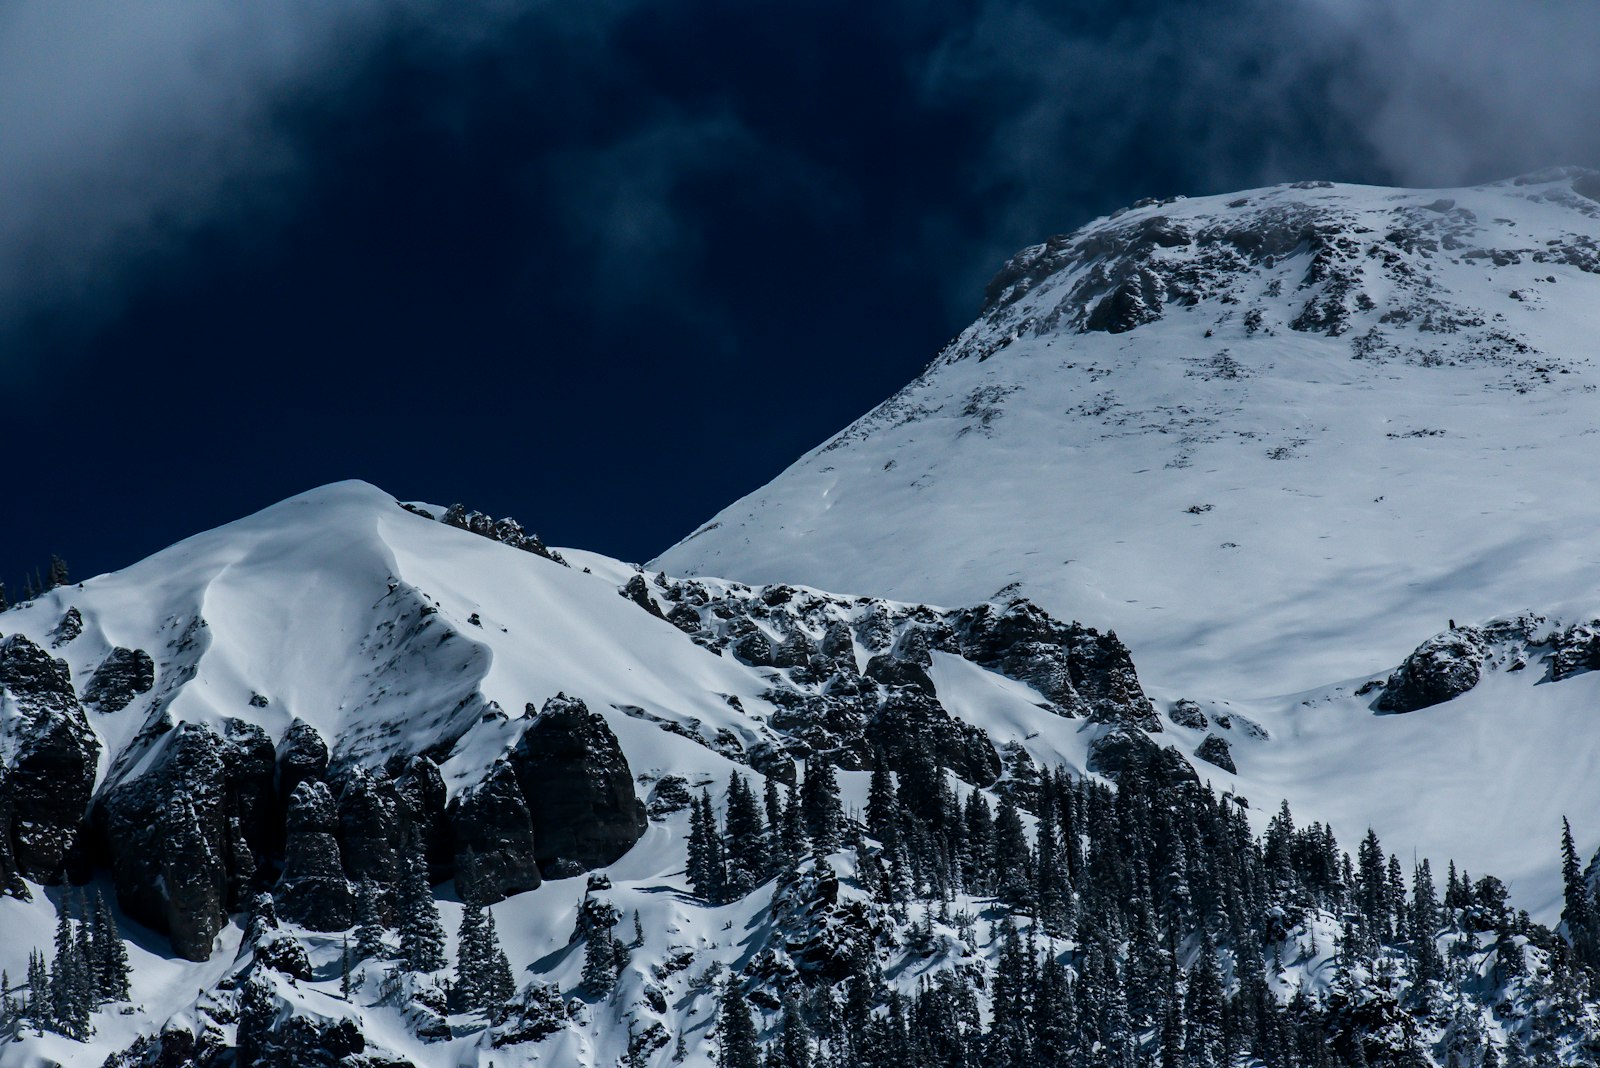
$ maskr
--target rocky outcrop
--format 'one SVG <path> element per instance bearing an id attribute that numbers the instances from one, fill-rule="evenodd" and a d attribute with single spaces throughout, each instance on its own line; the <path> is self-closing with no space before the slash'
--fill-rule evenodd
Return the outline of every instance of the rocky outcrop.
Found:
<path id="1" fill-rule="evenodd" d="M 1487 648 L 1483 634 L 1475 627 L 1458 627 L 1434 636 L 1417 647 L 1387 679 L 1383 692 L 1372 705 L 1376 710 L 1395 713 L 1407 713 L 1448 701 L 1472 689 L 1480 680 Z"/>
<path id="2" fill-rule="evenodd" d="M 962 657 L 1033 687 L 1049 700 L 1059 714 L 1084 717 L 1100 722 L 1129 724 L 1150 731 L 1160 730 L 1160 719 L 1140 683 L 1129 651 L 1113 633 L 1102 633 L 1075 623 L 1063 623 L 1024 598 L 1002 606 L 990 603 L 952 612 L 950 618 L 959 642 Z"/>
<path id="3" fill-rule="evenodd" d="M 40 882 L 58 882 L 69 855 L 81 836 L 93 786 L 100 746 L 73 689 L 68 666 L 20 634 L 0 640 L 0 688 L 7 698 L 0 706 L 0 737 L 11 754 L 0 791 L 4 796 L 0 803 L 0 879 L 13 887 L 19 874 Z"/>
<path id="4" fill-rule="evenodd" d="M 120 712 L 138 696 L 150 691 L 154 684 L 154 663 L 149 654 L 142 650 L 117 647 L 111 650 L 92 674 L 83 692 L 83 702 L 100 713 Z"/>
<path id="5" fill-rule="evenodd" d="M 311 930 L 332 931 L 347 929 L 353 921 L 354 893 L 345 875 L 336 831 L 339 827 L 339 813 L 330 790 L 323 781 L 303 780 L 288 798 L 284 868 L 274 895 L 280 915 Z"/>
<path id="6" fill-rule="evenodd" d="M 1237 768 L 1232 756 L 1230 743 L 1216 734 L 1209 734 L 1196 749 L 1195 756 L 1231 773 L 1237 773 Z"/>
<path id="7" fill-rule="evenodd" d="M 345 871 L 354 883 L 369 880 L 386 887 L 396 884 L 401 872 L 400 857 L 412 832 L 412 821 L 401 800 L 396 785 L 386 776 L 376 774 L 355 765 L 341 779 L 337 806 L 339 847 Z"/>
<path id="8" fill-rule="evenodd" d="M 1199 783 L 1198 775 L 1190 763 L 1173 747 L 1161 747 L 1140 729 L 1127 726 L 1116 726 L 1090 743 L 1088 765 L 1090 770 L 1116 782 L 1129 773 L 1161 777 L 1175 783 Z"/>
<path id="9" fill-rule="evenodd" d="M 288 729 L 278 748 L 278 795 L 286 799 L 291 797 L 301 781 L 309 780 L 325 780 L 328 768 L 330 752 L 325 741 L 314 727 L 297 718 Z"/>
<path id="10" fill-rule="evenodd" d="M 524 792 L 509 763 L 498 760 L 481 782 L 453 800 L 448 809 L 455 850 L 454 861 L 458 888 L 464 900 L 487 904 L 539 886 L 542 881 L 533 821 Z"/>
<path id="11" fill-rule="evenodd" d="M 447 808 L 447 792 L 438 766 L 425 755 L 418 755 L 403 764 L 394 780 L 396 794 L 406 818 L 406 849 L 422 849 L 431 881 L 444 881 L 454 871 L 454 847 Z"/>
<path id="12" fill-rule="evenodd" d="M 1589 670 L 1600 669 L 1600 620 L 1575 624 L 1558 635 L 1553 641 L 1555 647 L 1551 660 L 1551 675 L 1553 680 L 1561 680 Z"/>
<path id="13" fill-rule="evenodd" d="M 614 862 L 642 836 L 648 824 L 643 804 L 634 792 L 632 772 L 615 736 L 602 716 L 592 712 L 579 700 L 560 695 L 548 700 L 517 743 L 509 759 L 533 820 L 535 851 L 541 870 L 548 876 L 571 873 Z"/>
<path id="14" fill-rule="evenodd" d="M 197 961 L 209 958 L 215 936 L 226 923 L 229 892 L 228 857 L 238 852 L 230 848 L 226 812 L 226 770 L 223 739 L 207 726 L 183 723 L 162 735 L 142 762 L 148 770 L 107 790 L 96 808 L 96 825 L 110 855 L 119 904 L 129 915 L 148 926 L 168 934 L 176 954 Z"/>

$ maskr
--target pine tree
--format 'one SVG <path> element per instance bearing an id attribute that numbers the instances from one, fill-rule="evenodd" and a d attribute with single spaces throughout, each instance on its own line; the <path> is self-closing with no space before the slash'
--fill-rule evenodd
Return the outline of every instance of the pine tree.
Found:
<path id="1" fill-rule="evenodd" d="M 381 918 L 376 884 L 370 879 L 363 879 L 358 887 L 356 906 L 356 953 L 359 959 L 376 961 L 384 959 L 388 954 L 388 947 L 385 941 L 385 930 Z"/>
<path id="2" fill-rule="evenodd" d="M 345 936 L 342 941 L 341 960 L 341 995 L 348 1000 L 351 994 L 352 984 L 352 962 L 351 949 L 348 936 Z"/>
<path id="3" fill-rule="evenodd" d="M 399 960 L 405 971 L 423 973 L 437 971 L 446 965 L 444 950 L 445 936 L 431 889 L 428 884 L 423 861 L 414 849 L 409 862 L 404 864 L 396 892 L 399 938 Z"/>
<path id="4" fill-rule="evenodd" d="M 801 788 L 801 802 L 806 830 L 815 853 L 825 855 L 836 851 L 842 842 L 843 826 L 843 813 L 834 766 L 821 756 L 816 754 L 806 759 L 804 778 Z"/>
<path id="5" fill-rule="evenodd" d="M 1575 845 L 1567 819 L 1562 817 L 1561 864 L 1564 893 L 1564 907 L 1562 916 L 1576 959 L 1585 966 L 1595 966 L 1597 945 L 1594 902 L 1588 886 L 1583 877 Z"/>
<path id="6" fill-rule="evenodd" d="M 721 904 L 726 900 L 727 878 L 724 844 L 717 826 L 717 819 L 708 790 L 703 790 L 699 802 L 691 802 L 691 815 L 686 872 L 686 876 L 693 890 L 704 899 L 714 904 Z"/>
<path id="7" fill-rule="evenodd" d="M 484 943 L 485 949 L 484 972 L 484 995 L 487 1013 L 492 1022 L 498 1023 L 502 1021 L 516 992 L 515 981 L 510 962 L 499 939 L 492 909 L 487 910 Z"/>
<path id="8" fill-rule="evenodd" d="M 719 1068 L 762 1068 L 756 1028 L 741 985 L 735 977 L 729 976 L 725 982 L 720 1002 L 718 1018 L 719 1046 Z"/>
<path id="9" fill-rule="evenodd" d="M 47 590 L 69 585 L 68 569 L 65 562 L 58 556 L 51 555 L 46 583 L 44 587 Z"/>
<path id="10" fill-rule="evenodd" d="M 469 1012 L 481 1009 L 484 1004 L 483 993 L 486 981 L 484 970 L 485 947 L 484 940 L 485 927 L 483 906 L 469 903 L 463 906 L 461 921 L 458 929 L 457 960 L 453 992 L 462 1010 Z"/>
<path id="11" fill-rule="evenodd" d="M 1018 807 L 1009 794 L 1001 799 L 995 822 L 995 844 L 993 866 L 996 896 L 1012 905 L 1025 910 L 1032 906 L 1033 896 L 1030 857 L 1025 830 Z"/>
<path id="12" fill-rule="evenodd" d="M 126 946 L 121 938 L 113 915 L 102 894 L 97 891 L 93 911 L 93 933 L 92 944 L 94 948 L 93 965 L 95 990 L 98 998 L 113 1001 L 126 1001 L 129 996 L 129 978 L 130 968 Z"/>
<path id="13" fill-rule="evenodd" d="M 773 1051 L 781 1068 L 813 1068 L 814 1063 L 811 1032 L 806 1023 L 798 1002 L 792 992 L 785 992 L 781 1002 L 781 1031 L 779 1040 Z"/>
<path id="14" fill-rule="evenodd" d="M 866 824 L 868 833 L 882 843 L 887 854 L 892 854 L 900 845 L 899 825 L 900 815 L 900 804 L 893 776 L 888 767 L 886 756 L 881 747 L 875 747 L 866 810 Z"/>
<path id="15" fill-rule="evenodd" d="M 730 776 L 727 798 L 726 842 L 727 870 L 727 896 L 732 899 L 742 898 L 763 881 L 769 861 L 766 852 L 766 831 L 755 795 L 743 776 L 734 771 Z"/>
<path id="16" fill-rule="evenodd" d="M 41 951 L 34 949 L 29 958 L 25 1012 L 30 1024 L 41 1033 L 51 1027 L 54 1019 L 51 1002 L 51 987 L 48 967 Z"/>
<path id="17" fill-rule="evenodd" d="M 617 962 L 612 933 L 610 927 L 602 927 L 590 933 L 585 945 L 585 958 L 580 981 L 583 988 L 596 998 L 604 998 L 610 995 L 616 984 L 617 972 Z"/>

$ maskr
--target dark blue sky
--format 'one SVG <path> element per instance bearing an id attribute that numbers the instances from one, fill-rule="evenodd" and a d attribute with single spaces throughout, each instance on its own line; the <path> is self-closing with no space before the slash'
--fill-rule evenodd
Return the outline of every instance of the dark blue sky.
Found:
<path id="1" fill-rule="evenodd" d="M 162 54 L 140 33 L 77 44 L 70 27 L 0 15 L 0 60 L 7 29 L 35 55 L 55 41 L 110 75 L 70 89 L 71 64 L 41 62 L 29 75 L 59 107 L 33 106 L 16 76 L 0 83 L 0 125 L 36 135 L 59 165 L 0 175 L 18 224 L 0 227 L 0 440 L 9 461 L 0 573 L 10 583 L 57 551 L 81 579 L 325 481 L 358 476 L 405 496 L 514 514 L 550 540 L 644 560 L 902 385 L 977 311 L 983 283 L 1010 251 L 1145 195 L 1213 192 L 1297 177 L 1432 184 L 1488 178 L 1558 162 L 1596 163 L 1596 135 L 1581 111 L 1592 31 L 1570 67 L 1560 63 L 1573 26 L 1557 19 L 1468 71 L 1459 68 L 1496 9 L 1455 6 L 1457 27 L 1386 21 L 1367 3 L 1040 5 L 1025 3 L 607 3 L 583 15 L 491 3 L 471 26 L 444 25 L 459 9 L 418 0 L 407 15 L 309 23 L 257 54 L 261 28 L 177 26 L 172 62 L 116 72 L 119 56 Z M 1504 80 L 1532 59 L 1565 85 L 1513 86 Z M 1517 114 L 1528 93 L 1566 109 L 1575 122 Z M 169 73 L 200 55 L 206 65 L 188 81 Z"/>

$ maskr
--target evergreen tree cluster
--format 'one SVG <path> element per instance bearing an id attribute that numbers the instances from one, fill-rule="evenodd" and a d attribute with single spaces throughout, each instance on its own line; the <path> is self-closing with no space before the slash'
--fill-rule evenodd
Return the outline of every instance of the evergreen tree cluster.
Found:
<path id="1" fill-rule="evenodd" d="M 1369 830 L 1351 858 L 1324 824 L 1297 827 L 1285 804 L 1257 837 L 1240 802 L 1132 755 L 1114 788 L 1058 770 L 1011 776 L 993 793 L 971 790 L 963 801 L 933 759 L 892 772 L 879 754 L 860 826 L 841 821 L 818 842 L 807 823 L 804 787 L 797 822 L 780 795 L 764 819 L 745 780 L 735 775 L 721 820 L 704 792 L 693 811 L 688 874 L 698 894 L 719 902 L 748 893 L 752 881 L 804 867 L 806 856 L 832 842 L 856 850 L 856 884 L 905 923 L 906 943 L 930 957 L 943 943 L 955 966 L 931 972 L 910 995 L 885 983 L 874 938 L 852 945 L 850 975 L 842 981 L 800 971 L 774 1019 L 753 1012 L 736 975 L 720 992 L 719 1054 L 723 1068 L 1024 1068 L 1362 1068 L 1366 1066 L 1475 1068 L 1556 1064 L 1558 1051 L 1600 1051 L 1595 1007 L 1600 908 L 1579 871 L 1569 829 L 1561 842 L 1568 892 L 1563 938 L 1509 907 L 1504 883 L 1447 869 L 1442 898 L 1427 860 L 1406 870 Z M 997 902 L 993 962 L 974 962 L 978 917 L 956 905 L 957 896 Z M 1320 969 L 1333 980 L 1324 993 L 1283 978 L 1293 965 Z M 1482 1020 L 1515 1004 L 1509 1023 L 1493 1036 Z M 791 824 L 804 836 L 783 841 Z M 806 783 L 826 779 L 808 767 Z"/>
<path id="2" fill-rule="evenodd" d="M 129 960 L 113 916 L 102 895 L 96 893 L 92 912 L 80 896 L 59 902 L 52 962 L 36 949 L 31 953 L 25 983 L 14 993 L 9 975 L 0 975 L 0 1033 L 14 1035 L 24 1027 L 54 1032 L 83 1041 L 93 1033 L 91 1014 L 105 1003 L 128 1000 L 129 992 Z"/>
<path id="3" fill-rule="evenodd" d="M 31 574 L 25 575 L 21 588 L 22 596 L 21 603 L 25 603 L 57 587 L 68 585 L 70 581 L 68 568 L 65 562 L 58 556 L 52 555 L 47 568 L 42 570 L 36 567 Z M 0 611 L 5 611 L 10 607 L 5 583 L 0 582 Z"/>
<path id="4" fill-rule="evenodd" d="M 500 944 L 492 911 L 476 904 L 468 903 L 463 909 L 458 941 L 458 955 L 453 992 L 459 1011 L 482 1011 L 492 1022 L 499 1023 L 516 991 L 510 963 Z"/>

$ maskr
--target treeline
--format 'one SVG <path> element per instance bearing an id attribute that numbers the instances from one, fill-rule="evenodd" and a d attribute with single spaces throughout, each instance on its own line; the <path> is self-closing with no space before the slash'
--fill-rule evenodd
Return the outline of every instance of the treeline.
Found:
<path id="1" fill-rule="evenodd" d="M 43 953 L 36 948 L 30 955 L 26 980 L 14 991 L 10 974 L 0 972 L 0 1034 L 15 1036 L 28 1027 L 40 1032 L 52 1031 L 81 1041 L 92 1035 L 91 1014 L 102 1005 L 129 999 L 129 959 L 113 915 L 98 892 L 90 913 L 80 893 L 69 903 L 65 898 L 59 903 L 53 960 L 47 962 Z"/>
<path id="2" fill-rule="evenodd" d="M 899 919 L 914 952 L 947 955 L 954 964 L 907 995 L 883 980 L 876 941 L 864 936 L 844 950 L 852 964 L 843 981 L 801 971 L 779 994 L 783 1002 L 762 1039 L 737 976 L 722 989 L 721 1062 L 726 1068 L 1024 1068 L 1233 1068 L 1498 1067 L 1600 1062 L 1594 995 L 1600 940 L 1600 909 L 1580 873 L 1568 831 L 1561 842 L 1568 897 L 1563 938 L 1509 907 L 1503 882 L 1448 869 L 1441 892 L 1428 861 L 1406 870 L 1370 830 L 1351 857 L 1324 824 L 1297 827 L 1286 804 L 1257 837 L 1241 804 L 1134 752 L 1115 787 L 1021 764 L 993 802 L 980 790 L 961 795 L 927 753 L 891 776 L 881 755 L 875 764 L 862 820 L 844 820 L 831 768 L 817 764 L 792 793 L 769 783 L 761 800 L 736 773 L 720 815 L 703 792 L 692 810 L 687 874 L 696 892 L 714 903 L 738 898 L 769 878 L 801 884 L 808 858 L 851 849 L 858 885 Z M 961 895 L 1002 905 L 989 933 L 1000 949 L 992 966 L 978 959 L 977 916 L 956 906 Z M 1483 1026 L 1485 1007 L 1502 1017 L 1498 1034 Z"/>
<path id="3" fill-rule="evenodd" d="M 19 603 L 25 603 L 53 589 L 70 584 L 69 572 L 66 563 L 58 556 L 52 555 L 48 567 L 42 570 L 36 567 L 32 573 L 25 576 L 20 588 L 21 596 Z M 0 611 L 4 611 L 11 607 L 5 583 L 0 582 Z"/>

